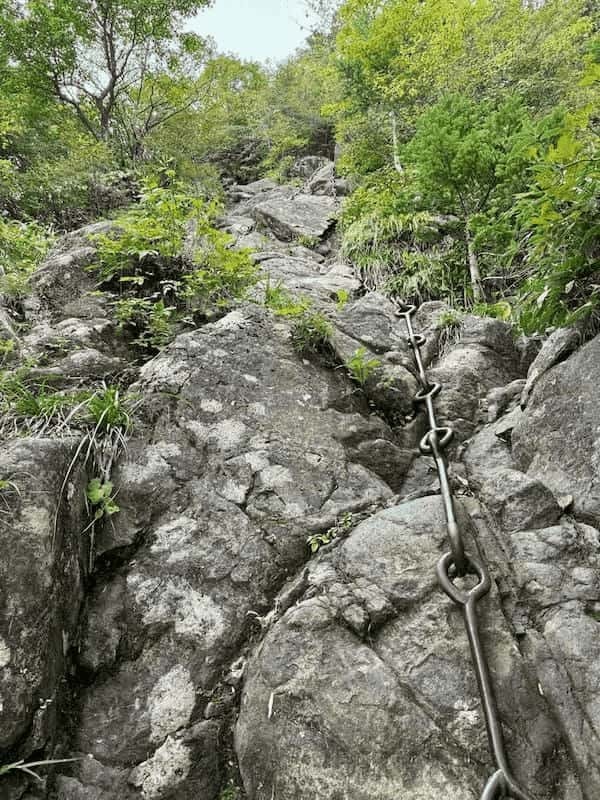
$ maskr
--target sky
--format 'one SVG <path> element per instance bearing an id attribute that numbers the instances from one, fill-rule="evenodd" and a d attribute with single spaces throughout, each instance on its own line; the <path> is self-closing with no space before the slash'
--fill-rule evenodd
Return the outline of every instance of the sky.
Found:
<path id="1" fill-rule="evenodd" d="M 306 23 L 306 12 L 303 0 L 215 0 L 213 7 L 199 13 L 191 27 L 202 36 L 210 35 L 215 39 L 221 52 L 233 53 L 244 59 L 264 62 L 269 59 L 275 62 L 283 60 L 302 44 L 308 32 L 302 29 L 302 25 Z"/>

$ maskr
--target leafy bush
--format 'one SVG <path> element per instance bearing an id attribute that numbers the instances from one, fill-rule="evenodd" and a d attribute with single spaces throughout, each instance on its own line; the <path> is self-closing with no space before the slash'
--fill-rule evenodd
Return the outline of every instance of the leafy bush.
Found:
<path id="1" fill-rule="evenodd" d="M 448 229 L 452 230 L 452 220 L 442 218 L 420 208 L 420 200 L 411 176 L 400 177 L 394 170 L 385 169 L 372 176 L 343 203 L 341 222 L 343 232 L 342 253 L 353 264 L 367 287 L 398 295 L 407 300 L 419 302 L 460 293 L 464 266 L 464 246 L 456 244 L 448 235 Z"/>
<path id="2" fill-rule="evenodd" d="M 518 227 L 520 250 L 527 278 L 519 293 L 519 322 L 525 333 L 543 331 L 549 327 L 568 324 L 579 318 L 597 314 L 600 303 L 600 154 L 597 139 L 588 127 L 589 113 L 567 117 L 563 131 L 555 143 L 548 148 L 535 166 L 530 190 L 517 196 L 513 217 Z"/>
<path id="3" fill-rule="evenodd" d="M 19 299 L 27 295 L 29 290 L 28 285 L 29 278 L 46 255 L 52 243 L 54 238 L 50 231 L 35 222 L 21 222 L 4 220 L 0 217 L 0 293 L 10 298 Z"/>
<path id="4" fill-rule="evenodd" d="M 258 279 L 258 270 L 249 257 L 249 251 L 232 249 L 233 237 L 214 228 L 212 224 L 219 207 L 187 194 L 179 183 L 166 189 L 149 180 L 138 204 L 116 218 L 119 236 L 103 235 L 97 237 L 99 246 L 97 268 L 102 283 L 119 298 L 115 302 L 115 313 L 121 327 L 135 332 L 137 344 L 145 348 L 160 348 L 169 342 L 180 323 L 193 324 L 228 306 L 236 298 L 241 298 Z"/>

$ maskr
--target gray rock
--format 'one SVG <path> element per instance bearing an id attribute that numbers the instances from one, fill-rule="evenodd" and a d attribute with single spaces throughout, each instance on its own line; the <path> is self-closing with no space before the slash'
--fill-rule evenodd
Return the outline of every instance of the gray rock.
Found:
<path id="1" fill-rule="evenodd" d="M 476 424 L 481 415 L 480 408 L 481 402 L 493 388 L 502 387 L 519 378 L 520 359 L 514 344 L 511 327 L 505 323 L 488 318 L 466 316 L 463 321 L 460 338 L 455 346 L 451 348 L 429 372 L 430 380 L 441 383 L 444 389 L 435 401 L 442 424 L 449 424 L 455 429 L 458 441 L 468 438 L 475 432 Z"/>
<path id="2" fill-rule="evenodd" d="M 514 470 L 515 466 L 509 444 L 495 432 L 494 426 L 488 425 L 476 434 L 469 442 L 464 455 L 464 462 L 466 466 L 470 483 L 475 488 L 479 488 L 484 480 L 497 470 Z"/>
<path id="3" fill-rule="evenodd" d="M 336 178 L 334 182 L 335 192 L 336 197 L 345 197 L 352 193 L 352 185 L 350 181 L 344 178 Z"/>
<path id="4" fill-rule="evenodd" d="M 460 798 L 477 798 L 492 766 L 488 766 L 487 743 L 462 621 L 436 586 L 434 567 L 443 547 L 443 513 L 440 498 L 426 498 L 383 511 L 354 530 L 337 551 L 324 558 L 309 573 L 309 587 L 303 599 L 275 624 L 251 660 L 236 731 L 236 749 L 249 800 L 268 800 L 274 791 L 280 799 L 346 796 L 358 800 Z M 574 778 L 540 696 L 531 692 L 526 666 L 514 643 L 495 597 L 483 609 L 483 636 L 491 660 L 510 749 L 518 777 L 540 796 L 567 799 L 566 784 Z M 550 769 L 541 767 L 552 752 L 556 760 Z"/>
<path id="5" fill-rule="evenodd" d="M 333 269 L 323 274 L 319 268 L 319 263 L 313 259 L 299 258 L 291 256 L 280 256 L 276 254 L 263 262 L 263 272 L 270 277 L 272 285 L 280 283 L 296 294 L 307 295 L 316 300 L 325 301 L 332 309 L 339 291 L 344 291 L 351 296 L 359 289 L 359 282 L 352 274 L 346 273 Z"/>
<path id="6" fill-rule="evenodd" d="M 600 592 L 600 532 L 588 526 L 565 521 L 560 525 L 541 530 L 516 532 L 511 535 L 512 555 L 516 566 L 515 577 L 519 600 L 515 613 L 517 626 L 524 626 L 526 631 L 521 648 L 535 660 L 538 677 L 538 688 L 548 702 L 559 723 L 560 729 L 578 768 L 579 778 L 585 799 L 597 797 L 600 790 L 600 739 L 597 722 L 600 717 L 600 634 L 598 597 Z"/>
<path id="7" fill-rule="evenodd" d="M 253 255 L 256 261 L 260 260 L 258 257 L 259 253 L 267 248 L 273 248 L 274 242 L 263 234 L 254 231 L 244 235 L 237 236 L 236 241 L 233 248 L 237 250 L 244 249 L 248 249 L 258 251 Z"/>
<path id="8" fill-rule="evenodd" d="M 534 477 L 538 477 L 558 496 L 570 494 L 574 496 L 574 512 L 591 521 L 600 522 L 600 461 L 597 454 L 600 444 L 600 432 L 598 414 L 598 387 L 600 383 L 600 337 L 596 337 L 564 362 L 553 367 L 538 379 L 524 414 L 512 433 L 513 453 L 520 468 Z"/>
<path id="9" fill-rule="evenodd" d="M 442 502 L 432 459 L 417 455 L 426 417 L 412 405 L 418 382 L 404 324 L 387 298 L 374 293 L 359 297 L 356 275 L 337 257 L 338 237 L 330 232 L 334 198 L 264 181 L 233 189 L 237 201 L 222 221 L 240 246 L 253 245 L 265 276 L 307 300 L 333 324 L 332 361 L 345 362 L 361 347 L 380 363 L 362 387 L 341 368 L 300 358 L 290 343 L 291 322 L 259 307 L 264 289 L 218 321 L 182 336 L 142 367 L 132 391 L 141 399 L 134 433 L 111 475 L 121 511 L 95 532 L 96 573 L 83 603 L 83 565 L 89 562 L 84 493 L 88 476 L 78 469 L 62 487 L 76 441 L 9 442 L 0 463 L 0 537 L 4 536 L 0 589 L 0 747 L 11 757 L 81 755 L 83 760 L 59 768 L 53 781 L 28 788 L 22 777 L 0 778 L 8 800 L 217 800 L 236 765 L 230 735 L 243 690 L 235 743 L 247 800 L 387 800 L 477 799 L 492 768 L 462 617 L 437 586 L 434 567 L 447 546 Z M 518 340 L 503 322 L 466 315 L 458 328 L 444 324 L 447 305 L 426 302 L 414 317 L 415 330 L 428 338 L 421 352 L 431 380 L 441 380 L 445 389 L 435 402 L 440 420 L 456 428 L 459 446 L 449 452 L 449 474 L 469 552 L 478 547 L 499 584 L 478 607 L 512 765 L 523 785 L 539 800 L 595 800 L 599 795 L 599 533 L 576 519 L 598 520 L 595 396 L 600 374 L 597 341 L 560 363 L 571 345 L 548 350 L 529 374 L 535 381 L 525 413 L 514 403 L 537 345 L 536 339 Z M 90 388 L 112 372 L 132 364 L 132 354 L 118 341 L 110 307 L 92 292 L 93 233 L 115 231 L 105 223 L 63 237 L 34 281 L 22 354 L 40 361 L 32 377 Z M 268 236 L 252 230 L 263 206 L 275 208 L 277 218 Z M 336 535 L 311 559 L 306 539 L 333 529 Z M 318 193 L 334 178 L 329 164 L 309 182 Z M 310 248 L 288 242 L 300 235 L 315 236 Z M 453 220 L 435 222 L 436 237 Z"/>
<path id="10" fill-rule="evenodd" d="M 335 168 L 333 162 L 328 162 L 316 171 L 310 178 L 306 187 L 307 191 L 314 195 L 325 195 L 334 196 L 336 192 L 335 179 Z"/>
<path id="11" fill-rule="evenodd" d="M 554 524 L 561 516 L 562 510 L 550 490 L 540 481 L 517 470 L 502 468 L 497 468 L 490 471 L 480 485 L 479 496 L 495 517 L 498 523 L 504 531 L 541 528 Z"/>
<path id="12" fill-rule="evenodd" d="M 53 743 L 56 731 L 59 694 L 66 667 L 66 654 L 74 643 L 82 596 L 86 543 L 82 533 L 86 525 L 84 506 L 86 477 L 78 465 L 69 470 L 75 449 L 73 441 L 22 439 L 5 443 L 0 458 L 0 476 L 9 483 L 0 491 L 0 545 L 3 555 L 0 567 L 0 748 L 6 750 L 20 745 L 23 758 Z"/>
<path id="13" fill-rule="evenodd" d="M 555 331 L 544 343 L 539 353 L 529 368 L 526 382 L 521 394 L 521 405 L 525 409 L 532 391 L 539 378 L 556 364 L 566 359 L 581 343 L 581 335 L 575 328 L 561 328 Z"/>
<path id="14" fill-rule="evenodd" d="M 239 185 L 235 185 L 232 189 L 232 193 L 239 193 L 252 196 L 256 195 L 279 188 L 279 184 L 272 180 L 268 179 L 260 179 L 249 184 Z"/>
<path id="15" fill-rule="evenodd" d="M 237 237 L 242 237 L 248 235 L 254 230 L 255 225 L 255 221 L 252 217 L 234 216 L 226 217 L 220 221 L 220 227 L 226 232 Z"/>
<path id="16" fill-rule="evenodd" d="M 387 501 L 393 492 L 381 477 L 400 472 L 403 461 L 384 422 L 356 428 L 352 441 L 339 439 L 348 421 L 363 417 L 333 411 L 338 393 L 347 393 L 343 375 L 303 363 L 292 350 L 285 326 L 274 324 L 265 312 L 250 308 L 230 313 L 219 322 L 180 337 L 142 369 L 140 384 L 131 389 L 144 397 L 145 416 L 154 422 L 130 442 L 125 457 L 114 476 L 121 508 L 97 542 L 99 551 L 109 554 L 135 547 L 135 554 L 91 600 L 82 651 L 82 665 L 98 675 L 82 693 L 76 747 L 100 763 L 100 775 L 128 768 L 133 787 L 154 786 L 154 775 L 162 769 L 165 741 L 169 752 L 203 712 L 204 699 L 216 685 L 249 623 L 248 612 L 265 610 L 273 593 L 306 558 L 308 533 L 327 530 L 348 512 L 359 512 Z M 375 472 L 363 466 L 373 454 L 361 452 L 361 446 L 370 440 L 381 455 Z M 186 779 L 178 785 L 176 797 L 192 797 L 196 787 Z M 122 783 L 116 783 L 105 799 L 120 798 Z M 217 749 L 213 741 L 202 752 L 205 759 Z M 212 789 L 199 795 L 207 800 L 216 796 Z M 188 759 L 181 746 L 177 745 L 177 758 Z M 90 789 L 90 783 L 77 774 L 75 779 Z"/>
<path id="17" fill-rule="evenodd" d="M 304 246 L 299 245 L 289 248 L 289 254 L 294 257 L 304 259 L 310 259 L 314 260 L 321 265 L 325 260 L 324 256 Z"/>
<path id="18" fill-rule="evenodd" d="M 525 383 L 525 379 L 518 379 L 503 387 L 497 387 L 490 392 L 487 397 L 488 421 L 495 422 L 506 410 L 522 393 Z"/>
<path id="19" fill-rule="evenodd" d="M 298 194 L 292 198 L 268 199 L 256 205 L 253 210 L 254 219 L 269 229 L 282 241 L 292 241 L 301 237 L 320 239 L 329 231 L 335 220 L 336 208 L 334 200 L 329 197 L 319 197 Z"/>
<path id="20" fill-rule="evenodd" d="M 323 167 L 330 163 L 328 159 L 322 156 L 309 155 L 300 158 L 296 161 L 291 170 L 292 177 L 310 178 L 312 175 Z"/>
<path id="21" fill-rule="evenodd" d="M 84 379 L 91 380 L 106 380 L 110 383 L 110 377 L 122 371 L 128 366 L 128 362 L 123 359 L 106 355 L 93 348 L 86 348 L 71 352 L 65 358 L 57 360 L 51 367 L 38 367 L 31 370 L 29 374 L 30 379 L 50 383 L 56 388 L 68 387 L 72 382 L 79 382 Z"/>
<path id="22" fill-rule="evenodd" d="M 354 302 L 346 305 L 336 314 L 336 326 L 338 330 L 347 335 L 357 342 L 366 346 L 371 352 L 381 355 L 388 352 L 401 350 L 404 357 L 403 362 L 406 365 L 413 363 L 407 358 L 410 354 L 406 341 L 406 335 L 402 321 L 395 314 L 395 308 L 387 298 L 379 293 L 372 292 L 365 295 Z"/>

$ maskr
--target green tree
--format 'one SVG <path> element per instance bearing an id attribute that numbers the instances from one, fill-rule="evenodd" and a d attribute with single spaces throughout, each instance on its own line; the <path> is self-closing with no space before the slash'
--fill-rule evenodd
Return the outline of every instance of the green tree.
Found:
<path id="1" fill-rule="evenodd" d="M 527 111 L 517 99 L 511 99 L 496 108 L 489 102 L 478 103 L 461 95 L 449 95 L 423 114 L 418 123 L 415 135 L 404 151 L 405 158 L 415 170 L 415 180 L 422 192 L 424 204 L 434 211 L 449 213 L 460 219 L 466 245 L 469 272 L 474 301 L 480 302 L 485 300 L 476 236 L 486 224 L 491 224 L 485 214 L 494 206 L 495 218 L 503 205 L 510 205 L 513 190 L 520 180 L 527 165 L 526 148 L 530 129 Z"/>
<path id="2" fill-rule="evenodd" d="M 146 133 L 194 102 L 196 86 L 193 81 L 185 85 L 181 76 L 193 65 L 198 73 L 204 60 L 205 46 L 197 36 L 182 32 L 181 22 L 211 0 L 26 0 L 14 6 L 6 27 L 13 57 L 28 76 L 30 85 L 43 94 L 52 94 L 62 103 L 72 108 L 85 129 L 97 140 L 108 140 L 117 132 L 130 143 L 131 155 L 135 156 L 140 140 Z"/>
<path id="3" fill-rule="evenodd" d="M 392 120 L 395 116 L 399 143 L 409 141 L 420 114 L 446 94 L 459 93 L 475 99 L 500 103 L 507 96 L 518 94 L 527 106 L 537 112 L 547 112 L 560 102 L 572 103 L 583 91 L 578 82 L 584 70 L 586 44 L 594 29 L 594 16 L 588 13 L 586 0 L 547 0 L 542 4 L 527 4 L 518 0 L 370 0 L 346 0 L 340 8 L 335 61 L 339 71 L 343 93 L 335 108 L 338 133 L 345 151 L 341 164 L 348 172 L 364 175 L 394 161 Z"/>
<path id="4" fill-rule="evenodd" d="M 518 243 L 517 253 L 528 278 L 520 288 L 519 307 L 520 324 L 527 333 L 542 331 L 552 326 L 563 325 L 582 317 L 597 316 L 600 302 L 600 151 L 597 132 L 594 127 L 592 110 L 588 108 L 577 114 L 566 115 L 554 142 L 540 150 L 527 190 L 517 195 L 511 216 L 515 224 L 515 238 Z"/>

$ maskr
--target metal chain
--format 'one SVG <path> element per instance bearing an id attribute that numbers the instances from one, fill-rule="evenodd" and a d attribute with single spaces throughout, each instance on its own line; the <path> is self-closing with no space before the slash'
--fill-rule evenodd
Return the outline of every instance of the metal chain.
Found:
<path id="1" fill-rule="evenodd" d="M 520 788 L 510 769 L 488 662 L 480 637 L 477 604 L 490 592 L 491 580 L 487 567 L 482 561 L 466 552 L 461 529 L 456 516 L 453 492 L 449 479 L 445 451 L 455 434 L 451 427 L 438 425 L 433 399 L 442 391 L 441 383 L 430 384 L 424 366 L 421 349 L 427 342 L 423 335 L 415 333 L 412 318 L 417 310 L 417 306 L 394 299 L 397 317 L 404 317 L 408 334 L 408 342 L 413 352 L 420 389 L 415 396 L 417 402 L 425 405 L 430 428 L 421 441 L 419 447 L 421 454 L 434 457 L 438 473 L 443 503 L 446 517 L 450 551 L 441 558 L 437 566 L 437 576 L 441 587 L 448 596 L 462 611 L 469 642 L 481 700 L 491 752 L 497 769 L 489 779 L 479 800 L 499 800 L 506 797 L 515 800 L 532 800 L 531 796 Z M 462 590 L 456 585 L 455 580 L 468 575 L 477 576 L 478 582 L 472 589 Z"/>

